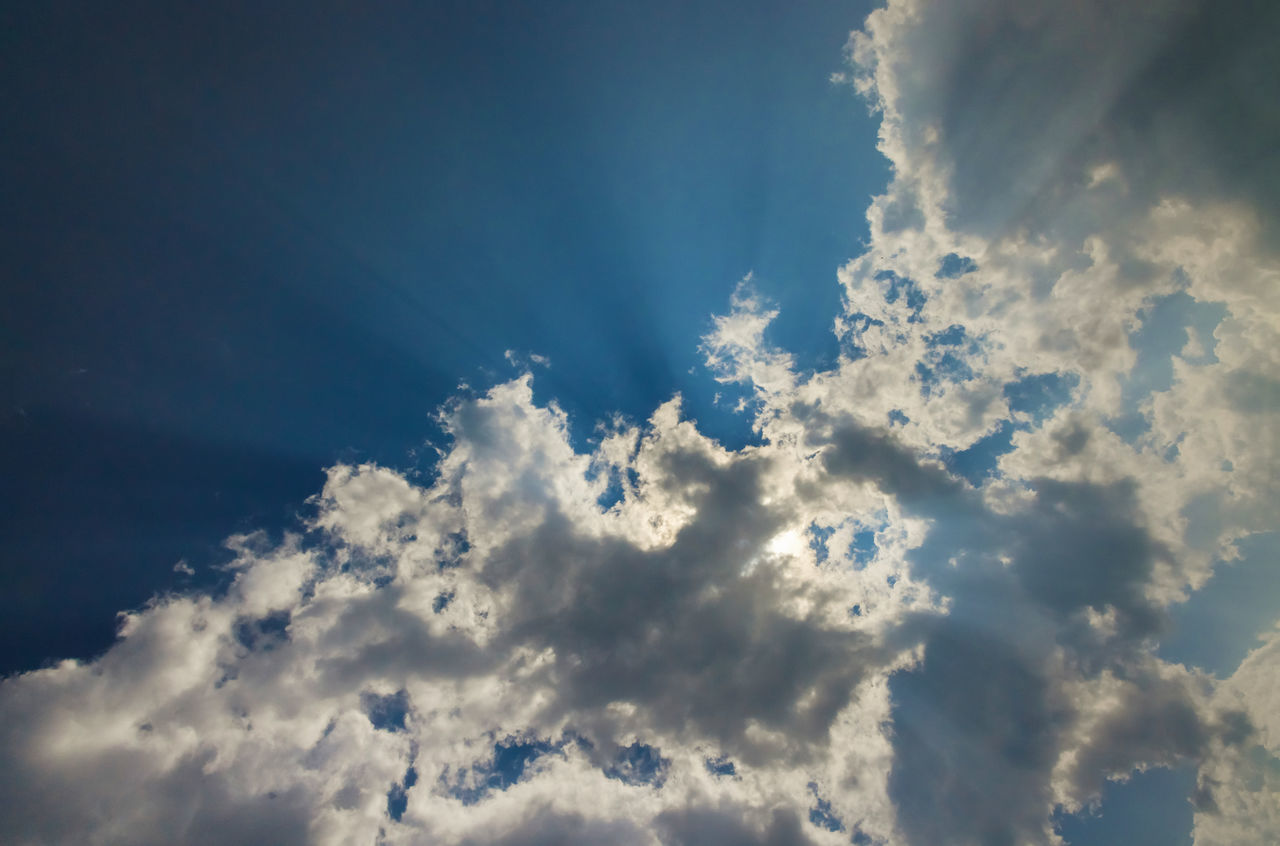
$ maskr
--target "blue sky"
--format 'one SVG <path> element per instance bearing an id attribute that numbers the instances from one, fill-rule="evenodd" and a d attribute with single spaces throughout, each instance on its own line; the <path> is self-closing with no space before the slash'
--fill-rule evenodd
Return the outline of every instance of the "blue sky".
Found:
<path id="1" fill-rule="evenodd" d="M 0 674 L 1 840 L 25 842 L 1052 844 L 1268 842 L 1280 817 L 1280 588 L 1275 569 L 1280 326 L 1276 80 L 1280 14 L 1264 4 L 1044 2 L 552 3 L 128 5 L 12 8 L 1 27 L 4 308 L 1 312 Z"/>
<path id="2" fill-rule="evenodd" d="M 784 307 L 773 334 L 813 365 L 836 354 L 828 326 L 839 304 L 832 269 L 858 251 L 866 237 L 865 202 L 886 182 L 887 162 L 873 151 L 876 123 L 850 90 L 832 85 L 848 27 L 866 12 L 844 3 L 815 4 L 799 15 L 768 4 L 547 4 L 521 13 L 460 3 L 358 10 L 335 5 L 311 17 L 286 7 L 189 10 L 16 10 L 7 55 L 15 90 L 5 144 L 12 228 L 5 245 L 15 307 L 6 311 L 6 456 L 13 501 L 4 669 L 31 669 L 52 658 L 94 654 L 111 642 L 115 612 L 184 582 L 171 569 L 184 558 L 205 584 L 229 530 L 286 527 L 334 460 L 368 460 L 418 468 L 434 411 L 463 380 L 482 385 L 515 373 L 504 351 L 549 357 L 536 389 L 569 410 L 579 439 L 615 411 L 641 419 L 676 390 L 715 435 L 739 442 L 750 436 L 747 424 L 712 407 L 717 386 L 700 365 L 698 338 L 747 272 Z"/>

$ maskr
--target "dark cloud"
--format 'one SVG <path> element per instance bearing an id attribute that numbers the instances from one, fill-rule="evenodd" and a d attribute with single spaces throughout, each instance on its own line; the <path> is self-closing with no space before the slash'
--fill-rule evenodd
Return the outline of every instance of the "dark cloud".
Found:
<path id="1" fill-rule="evenodd" d="M 1102 485 L 1041 479 L 1031 482 L 1036 494 L 1030 509 L 1008 520 L 1016 558 L 1016 570 L 1026 590 L 1040 603 L 1064 615 L 1088 608 L 1098 611 L 1115 609 L 1127 634 L 1138 638 L 1156 633 L 1161 623 L 1160 611 L 1142 593 L 1156 561 L 1170 557 L 1139 523 L 1134 483 Z"/>
<path id="2" fill-rule="evenodd" d="M 958 557 L 967 557 L 973 567 L 1007 552 L 1014 560 L 1013 572 L 1029 595 L 1046 608 L 1065 615 L 1089 608 L 1099 612 L 1114 608 L 1131 637 L 1153 635 L 1161 624 L 1161 613 L 1142 593 L 1157 561 L 1169 559 L 1170 553 L 1155 542 L 1141 522 L 1133 481 L 1104 485 L 1041 478 L 1026 483 L 1034 495 L 1026 505 L 1004 514 L 990 511 L 977 493 L 947 471 L 941 463 L 919 457 L 888 432 L 845 424 L 833 428 L 823 465 L 833 475 L 870 482 L 894 498 L 910 512 L 934 521 L 929 538 L 912 560 L 928 576 L 944 585 L 953 580 L 940 565 Z"/>
<path id="3" fill-rule="evenodd" d="M 1280 408 L 1280 380 L 1270 375 L 1247 371 L 1236 371 L 1223 388 L 1227 400 L 1234 408 L 1245 413 L 1254 415 L 1273 414 Z"/>
<path id="4" fill-rule="evenodd" d="M 363 595 L 342 597 L 337 619 L 325 630 L 322 641 L 325 656 L 315 662 L 326 690 L 335 692 L 361 688 L 372 679 L 392 679 L 401 685 L 405 679 L 417 677 L 457 678 L 477 675 L 490 669 L 503 657 L 482 649 L 472 640 L 456 632 L 433 633 L 427 620 L 402 605 L 404 590 L 403 585 L 388 585 Z M 328 614 L 328 604 L 339 600 L 325 600 L 310 607 L 300 617 L 305 620 L 308 614 Z"/>
<path id="5" fill-rule="evenodd" d="M 578 814 L 558 813 L 543 809 L 523 821 L 513 830 L 503 833 L 495 832 L 477 837 L 470 837 L 460 841 L 460 846 L 596 846 L 607 843 L 622 846 L 643 846 L 651 841 L 644 831 L 627 822 L 589 820 Z"/>
<path id="6" fill-rule="evenodd" d="M 1099 144 L 1114 149 L 1146 196 L 1153 196 L 1174 182 L 1197 199 L 1244 199 L 1260 212 L 1264 225 L 1274 227 L 1280 210 L 1280 154 L 1273 140 L 1280 137 L 1280 113 L 1274 107 L 1280 96 L 1280 7 L 1265 0 L 1250 0 L 1226 4 L 1202 1 L 1179 17 L 1156 52 L 1122 92 L 1099 129 Z"/>
<path id="7" fill-rule="evenodd" d="M 1103 779 L 1143 766 L 1201 760 L 1218 739 L 1243 730 L 1208 723 L 1190 686 L 1163 674 L 1145 649 L 1162 616 L 1144 593 L 1156 565 L 1172 556 L 1145 529 L 1133 485 L 1035 480 L 997 510 L 979 490 L 892 433 L 798 404 L 811 459 L 803 486 L 792 487 L 779 454 L 756 450 L 716 457 L 699 442 L 665 451 L 644 482 L 682 499 L 689 518 L 665 544 L 647 546 L 574 520 L 532 471 L 518 470 L 519 494 L 537 503 L 536 518 L 489 544 L 504 516 L 462 501 L 474 543 L 458 567 L 415 577 L 454 580 L 458 597 L 444 609 L 432 608 L 439 584 L 426 585 L 414 606 L 409 579 L 373 584 L 331 566 L 318 577 L 293 564 L 297 602 L 285 613 L 224 612 L 227 672 L 216 720 L 235 707 L 244 733 L 276 711 L 298 712 L 309 698 L 353 704 L 349 740 L 333 738 L 337 717 L 301 758 L 311 769 L 371 743 L 385 743 L 376 800 L 389 824 L 413 825 L 419 800 L 493 809 L 495 796 L 555 769 L 583 764 L 616 789 L 663 797 L 653 826 L 666 843 L 800 844 L 847 821 L 865 842 L 862 816 L 837 792 L 792 797 L 802 804 L 759 819 L 739 808 L 671 797 L 676 766 L 694 748 L 697 774 L 729 789 L 777 768 L 819 766 L 829 755 L 836 718 L 857 700 L 859 685 L 922 646 L 922 661 L 890 676 L 888 795 L 907 843 L 1042 844 L 1057 789 L 1082 798 L 1098 795 Z M 125 807 L 129 792 L 159 783 L 183 796 L 143 807 L 140 828 L 159 832 L 175 814 L 223 829 L 226 842 L 307 842 L 318 801 L 339 809 L 359 809 L 363 793 L 351 783 L 324 799 L 297 785 L 237 792 L 224 775 L 203 772 L 212 750 L 164 770 L 152 754 L 113 748 L 70 769 L 49 767 L 19 725 L 8 725 L 3 741 L 31 782 L 4 782 L 5 801 L 36 807 L 33 838 L 59 843 L 107 825 L 92 809 Z M 832 607 L 848 621 L 849 593 L 797 579 L 795 569 L 818 566 L 769 552 L 771 542 L 813 502 L 852 481 L 876 488 L 929 530 L 901 562 L 947 604 L 944 609 L 887 610 L 879 634 L 829 622 Z M 417 779 L 426 712 L 441 709 L 416 691 L 481 678 L 506 684 L 519 654 L 547 656 L 521 682 L 539 703 L 531 725 L 476 724 L 484 744 Z M 644 842 L 637 825 L 546 810 L 517 830 L 501 819 L 483 841 L 514 844 Z M 138 619 L 159 628 L 106 657 L 97 678 L 148 681 L 145 666 L 166 667 L 161 612 L 216 641 L 198 606 L 188 602 Z M 484 646 L 448 621 L 482 589 L 502 598 Z M 52 798 L 76 788 L 101 798 L 59 816 Z M 1106 708 L 1078 698 L 1087 683 L 1110 684 Z M 132 770 L 117 792 L 104 797 L 96 782 Z M 39 727 L 39 709 L 29 703 L 9 710 Z M 301 695 L 278 680 L 291 673 L 307 682 Z M 129 706 L 146 716 L 156 708 L 143 697 Z M 171 720 L 192 704 L 182 699 L 165 712 Z M 720 754 L 708 776 L 704 748 Z M 413 557 L 417 539 L 404 537 L 405 557 Z M 278 561 L 265 549 L 257 568 Z"/>
<path id="8" fill-rule="evenodd" d="M 1045 842 L 1045 818 L 1054 800 L 1050 780 L 1061 756 L 1074 742 L 1068 731 L 1081 719 L 1067 685 L 1108 671 L 1124 680 L 1124 703 L 1092 731 L 1071 781 L 1077 793 L 1096 796 L 1105 777 L 1126 774 L 1135 766 L 1203 757 L 1210 733 L 1190 690 L 1149 671 L 1142 645 L 1159 629 L 1163 614 L 1143 593 L 1156 562 L 1169 556 L 1141 525 L 1133 484 L 1102 485 L 1042 479 L 1028 483 L 1032 495 L 1022 506 L 999 512 L 988 509 L 979 495 L 932 461 L 921 459 L 886 432 L 844 424 L 833 426 L 823 466 L 833 475 L 865 481 L 894 496 L 908 512 L 931 520 L 929 536 L 911 556 L 912 570 L 950 597 L 946 615 L 918 615 L 901 622 L 903 643 L 919 637 L 925 647 L 922 665 L 892 677 L 894 763 L 889 785 L 909 843 L 1012 844 Z M 1086 611 L 1115 614 L 1117 631 L 1109 635 L 1092 628 L 1081 615 Z"/>
<path id="9" fill-rule="evenodd" d="M 898 822 L 911 844 L 976 844 L 1000 846 L 1042 842 L 1047 808 L 1050 804 L 1050 775 L 1060 752 L 1062 731 L 1070 724 L 1073 710 L 1035 655 L 1024 655 L 1002 637 L 946 619 L 938 621 L 926 641 L 924 664 L 912 671 L 898 674 L 892 681 L 894 762 L 890 777 L 890 793 L 898 809 Z"/>
<path id="10" fill-rule="evenodd" d="M 220 775 L 206 772 L 214 756 L 212 750 L 184 758 L 157 780 L 145 778 L 152 764 L 150 755 L 120 751 L 104 755 L 87 755 L 67 769 L 61 771 L 6 753 L 6 775 L 0 778 L 0 810 L 6 842 L 74 844 L 86 842 L 89 831 L 111 840 L 111 832 L 119 832 L 119 840 L 144 846 L 174 844 L 248 846 L 261 843 L 301 846 L 313 842 L 313 805 L 303 789 L 295 786 L 260 793 L 243 789 Z M 78 801 L 79 796 L 93 796 L 95 801 Z"/>
<path id="11" fill-rule="evenodd" d="M 1098 794 L 1106 777 L 1127 776 L 1138 763 L 1152 766 L 1173 765 L 1183 760 L 1199 760 L 1207 753 L 1213 732 L 1182 684 L 1147 675 L 1136 678 L 1124 688 L 1122 696 L 1110 715 L 1094 728 L 1087 744 L 1076 759 L 1071 780 L 1088 794 Z"/>
<path id="12" fill-rule="evenodd" d="M 949 474 L 939 462 L 924 461 L 889 432 L 846 423 L 838 423 L 825 416 L 812 415 L 810 419 L 816 426 L 810 434 L 810 443 L 814 445 L 830 444 L 823 456 L 824 467 L 831 474 L 873 483 L 880 489 L 901 501 L 908 508 L 928 513 L 940 508 L 980 509 L 979 503 L 966 491 L 964 483 Z"/>
<path id="13" fill-rule="evenodd" d="M 666 846 L 809 846 L 812 842 L 803 830 L 799 817 L 792 811 L 784 809 L 775 810 L 764 831 L 757 830 L 745 821 L 753 815 L 749 809 L 739 808 L 720 809 L 690 808 L 685 810 L 663 812 L 656 821 L 662 843 Z"/>
<path id="14" fill-rule="evenodd" d="M 1120 4 L 1098 0 L 1065 4 L 1044 0 L 967 0 L 929 4 L 929 12 L 896 46 L 914 67 L 901 77 L 904 85 L 900 104 L 913 131 L 936 125 L 950 170 L 950 218 L 955 227 L 997 236 L 1018 227 L 1056 229 L 1074 240 L 1108 225 L 1098 214 L 1118 221 L 1153 204 L 1172 187 L 1196 200 L 1244 200 L 1274 225 L 1280 193 L 1280 157 L 1272 140 L 1280 136 L 1278 57 L 1280 9 L 1265 0 L 1227 4 L 1178 0 Z M 1128 189 L 1109 194 L 1102 207 L 1082 197 L 1092 168 L 1116 163 Z"/>
<path id="15" fill-rule="evenodd" d="M 564 716 L 595 712 L 612 702 L 625 701 L 643 707 L 650 724 L 663 731 L 704 736 L 750 761 L 766 752 L 746 738 L 752 720 L 787 734 L 790 749 L 769 749 L 768 754 L 807 755 L 811 745 L 822 743 L 837 712 L 847 705 L 858 682 L 886 660 L 866 635 L 823 625 L 819 612 L 799 619 L 781 610 L 777 600 L 789 592 L 776 563 L 762 549 L 780 528 L 787 512 L 765 506 L 760 486 L 764 465 L 748 459 L 717 468 L 690 454 L 680 454 L 673 485 L 700 491 L 693 502 L 698 514 L 666 548 L 646 552 L 620 540 L 583 537 L 565 517 L 553 513 L 534 533 L 517 538 L 493 555 L 482 576 L 493 585 L 515 586 L 517 599 L 507 642 L 553 648 L 556 658 L 551 685 L 559 693 L 555 705 Z"/>

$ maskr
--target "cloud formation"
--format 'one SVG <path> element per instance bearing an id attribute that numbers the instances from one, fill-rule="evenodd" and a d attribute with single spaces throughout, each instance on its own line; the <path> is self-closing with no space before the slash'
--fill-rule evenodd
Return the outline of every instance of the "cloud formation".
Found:
<path id="1" fill-rule="evenodd" d="M 881 146 L 894 180 L 870 207 L 871 245 L 838 271 L 845 307 L 833 320 L 842 355 L 832 368 L 807 374 L 766 338 L 774 310 L 744 281 L 702 345 L 713 374 L 748 387 L 760 444 L 730 451 L 704 435 L 673 398 L 643 423 L 612 421 L 586 453 L 574 451 L 563 411 L 534 401 L 529 375 L 454 399 L 440 414 L 450 439 L 428 484 L 377 465 L 335 465 L 300 531 L 276 545 L 254 534 L 232 538 L 234 580 L 223 595 L 167 596 L 122 617 L 120 641 L 98 661 L 62 663 L 0 684 L 0 839 L 16 843 L 194 843 L 1053 844 L 1052 813 L 1097 803 L 1104 782 L 1155 766 L 1197 766 L 1196 842 L 1261 842 L 1279 837 L 1274 636 L 1225 681 L 1156 657 L 1170 606 L 1204 583 L 1244 536 L 1275 526 L 1280 267 L 1271 242 L 1274 161 L 1231 121 L 1270 121 L 1251 91 L 1225 106 L 1236 80 L 1266 66 L 1267 9 L 1250 26 L 1205 4 L 889 3 L 851 37 L 848 75 L 882 116 Z M 1215 71 L 1188 97 L 1160 69 L 1191 54 Z"/>

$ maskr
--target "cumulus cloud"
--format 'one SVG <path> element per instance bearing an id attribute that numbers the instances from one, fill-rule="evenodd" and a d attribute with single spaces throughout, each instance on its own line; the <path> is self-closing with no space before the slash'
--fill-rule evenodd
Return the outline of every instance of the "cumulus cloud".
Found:
<path id="1" fill-rule="evenodd" d="M 1203 584 L 1243 536 L 1274 527 L 1279 265 L 1269 240 L 1275 168 L 1256 136 L 1271 118 L 1252 88 L 1227 107 L 1222 100 L 1265 62 L 1276 13 L 1260 7 L 1251 23 L 1207 5 L 900 1 L 875 12 L 851 39 L 848 76 L 879 112 L 893 181 L 869 208 L 870 247 L 837 271 L 845 305 L 833 321 L 842 355 L 831 369 L 805 374 L 766 338 L 775 310 L 744 281 L 701 345 L 715 378 L 749 386 L 760 444 L 730 451 L 702 433 L 673 397 L 642 423 L 612 421 L 587 453 L 574 450 L 563 410 L 534 401 L 529 375 L 451 400 L 439 417 L 450 438 L 428 484 L 375 465 L 332 467 L 310 517 L 279 544 L 254 535 L 231 538 L 233 581 L 223 594 L 164 596 L 121 618 L 120 641 L 100 660 L 59 664 L 0 683 L 0 839 L 16 843 L 218 843 L 1053 844 L 1052 814 L 1096 804 L 1105 782 L 1158 766 L 1198 766 L 1196 842 L 1260 842 L 1277 837 L 1275 637 L 1224 681 L 1156 657 L 1170 607 Z M 1211 69 L 1196 91 L 1182 92 L 1165 71 L 1181 56 Z"/>
<path id="2" fill-rule="evenodd" d="M 1217 846 L 1231 843 L 1268 842 L 1280 834 L 1280 695 L 1276 683 L 1280 676 L 1280 631 L 1274 630 L 1262 637 L 1263 642 L 1218 689 L 1216 696 L 1219 707 L 1250 716 L 1235 723 L 1234 744 L 1217 755 L 1201 770 L 1195 796 L 1195 843 Z"/>

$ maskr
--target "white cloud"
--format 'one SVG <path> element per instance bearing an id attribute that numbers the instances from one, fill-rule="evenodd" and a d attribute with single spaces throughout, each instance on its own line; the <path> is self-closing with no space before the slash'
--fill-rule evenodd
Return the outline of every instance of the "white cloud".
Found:
<path id="1" fill-rule="evenodd" d="M 731 298 L 729 314 L 714 317 L 714 328 L 704 339 L 702 348 L 708 365 L 720 382 L 745 383 L 767 396 L 788 395 L 795 387 L 794 365 L 791 355 L 766 344 L 763 333 L 779 311 L 769 308 L 752 286 L 752 278 L 749 274 L 736 288 Z"/>
<path id="2" fill-rule="evenodd" d="M 1273 842 L 1280 838 L 1280 630 L 1272 630 L 1263 639 L 1263 644 L 1250 653 L 1233 675 L 1223 683 L 1217 694 L 1221 708 L 1245 709 L 1253 722 L 1241 725 L 1242 742 L 1230 748 L 1224 748 L 1201 770 L 1195 822 L 1195 842 L 1204 846 L 1224 846 L 1228 844 Z"/>

